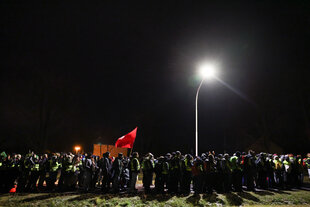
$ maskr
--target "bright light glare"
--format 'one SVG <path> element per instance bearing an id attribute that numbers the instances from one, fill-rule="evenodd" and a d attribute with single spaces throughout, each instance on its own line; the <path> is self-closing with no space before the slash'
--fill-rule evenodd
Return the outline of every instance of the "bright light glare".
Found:
<path id="1" fill-rule="evenodd" d="M 214 65 L 212 64 L 204 64 L 199 67 L 199 71 L 200 75 L 204 78 L 210 79 L 215 77 L 216 73 L 216 69 Z"/>
<path id="2" fill-rule="evenodd" d="M 80 146 L 75 146 L 75 150 L 78 151 L 81 149 Z"/>

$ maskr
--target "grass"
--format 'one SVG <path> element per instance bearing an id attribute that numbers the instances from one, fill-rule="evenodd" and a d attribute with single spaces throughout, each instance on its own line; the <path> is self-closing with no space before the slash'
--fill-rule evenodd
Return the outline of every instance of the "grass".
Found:
<path id="1" fill-rule="evenodd" d="M 68 193 L 48 193 L 26 194 L 17 194 L 13 195 L 7 194 L 0 195 L 0 206 L 23 206 L 21 207 L 31 206 L 35 207 L 40 206 L 56 207 L 61 206 L 75 207 L 84 206 L 102 206 L 106 207 L 123 206 L 160 206 L 164 207 L 191 206 L 219 206 L 224 205 L 241 206 L 239 205 L 246 206 L 250 205 L 253 206 L 276 206 L 280 205 L 287 206 L 310 206 L 310 191 L 302 190 L 296 191 L 281 191 L 277 192 L 271 191 L 249 192 L 221 194 L 202 195 L 196 196 L 192 194 L 188 196 L 155 195 L 147 195 L 140 193 L 137 195 L 129 195 L 125 194 L 121 195 L 115 195 L 107 194 L 107 195 L 91 193 L 86 194 Z"/>
<path id="2" fill-rule="evenodd" d="M 225 205 L 230 206 L 250 206 L 254 207 L 261 206 L 277 206 L 281 205 L 281 207 L 290 206 L 310 206 L 310 192 L 308 187 L 307 190 L 277 191 L 268 191 L 248 192 L 246 191 L 238 193 L 233 192 L 225 194 L 218 194 L 214 193 L 210 195 L 206 194 L 195 196 L 192 194 L 188 196 L 156 195 L 146 195 L 142 193 L 135 195 L 122 194 L 118 195 L 93 193 L 81 194 L 73 192 L 74 193 L 34 193 L 12 194 L 4 194 L 0 195 L 0 206 L 11 207 L 19 206 L 24 207 L 37 207 L 41 206 L 54 207 L 60 207 L 64 206 L 69 207 L 100 206 L 101 207 L 146 206 L 175 207 L 180 206 L 221 206 Z M 306 175 L 304 181 L 309 187 L 310 180 Z M 140 174 L 138 183 L 141 184 L 142 177 Z"/>

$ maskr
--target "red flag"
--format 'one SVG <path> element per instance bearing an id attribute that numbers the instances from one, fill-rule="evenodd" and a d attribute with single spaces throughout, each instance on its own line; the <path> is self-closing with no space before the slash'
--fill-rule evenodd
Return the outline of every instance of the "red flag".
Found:
<path id="1" fill-rule="evenodd" d="M 126 148 L 133 148 L 133 146 L 136 136 L 137 130 L 137 126 L 134 130 L 127 134 L 119 138 L 118 139 L 115 144 L 115 147 Z"/>

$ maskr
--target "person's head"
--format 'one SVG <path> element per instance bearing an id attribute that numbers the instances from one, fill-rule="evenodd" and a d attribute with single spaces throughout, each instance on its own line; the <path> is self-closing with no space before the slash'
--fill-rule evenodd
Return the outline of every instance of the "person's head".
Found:
<path id="1" fill-rule="evenodd" d="M 252 155 L 253 157 L 255 153 L 256 152 L 250 149 L 248 152 L 248 154 Z"/>
<path id="2" fill-rule="evenodd" d="M 209 154 L 208 157 L 209 162 L 210 161 L 214 161 L 214 155 L 213 154 Z"/>
<path id="3" fill-rule="evenodd" d="M 121 159 L 123 158 L 123 153 L 118 153 L 118 158 Z"/>
<path id="4" fill-rule="evenodd" d="M 164 156 L 160 156 L 158 159 L 160 161 L 162 161 L 166 158 Z"/>
<path id="5" fill-rule="evenodd" d="M 238 151 L 236 151 L 235 154 L 238 158 L 239 157 L 241 156 L 241 153 Z"/>
<path id="6" fill-rule="evenodd" d="M 86 157 L 87 159 L 91 159 L 92 158 L 92 154 L 90 153 L 88 153 Z"/>
<path id="7" fill-rule="evenodd" d="M 192 160 L 193 159 L 192 155 L 188 154 L 186 154 L 185 157 L 185 159 L 190 160 Z"/>
<path id="8" fill-rule="evenodd" d="M 106 158 L 110 157 L 110 152 L 106 151 L 108 152 L 103 153 L 103 157 L 107 157 Z"/>
<path id="9" fill-rule="evenodd" d="M 138 152 L 133 152 L 132 157 L 135 158 L 139 158 L 139 156 Z"/>
<path id="10" fill-rule="evenodd" d="M 267 155 L 263 152 L 261 152 L 260 155 L 261 158 L 265 158 L 266 156 Z"/>

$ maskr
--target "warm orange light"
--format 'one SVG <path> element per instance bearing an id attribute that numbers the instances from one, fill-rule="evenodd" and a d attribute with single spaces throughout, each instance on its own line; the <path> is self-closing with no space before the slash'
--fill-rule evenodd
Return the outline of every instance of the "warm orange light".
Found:
<path id="1" fill-rule="evenodd" d="M 79 152 L 81 148 L 80 146 L 75 146 L 74 148 L 77 154 L 78 150 Z"/>

